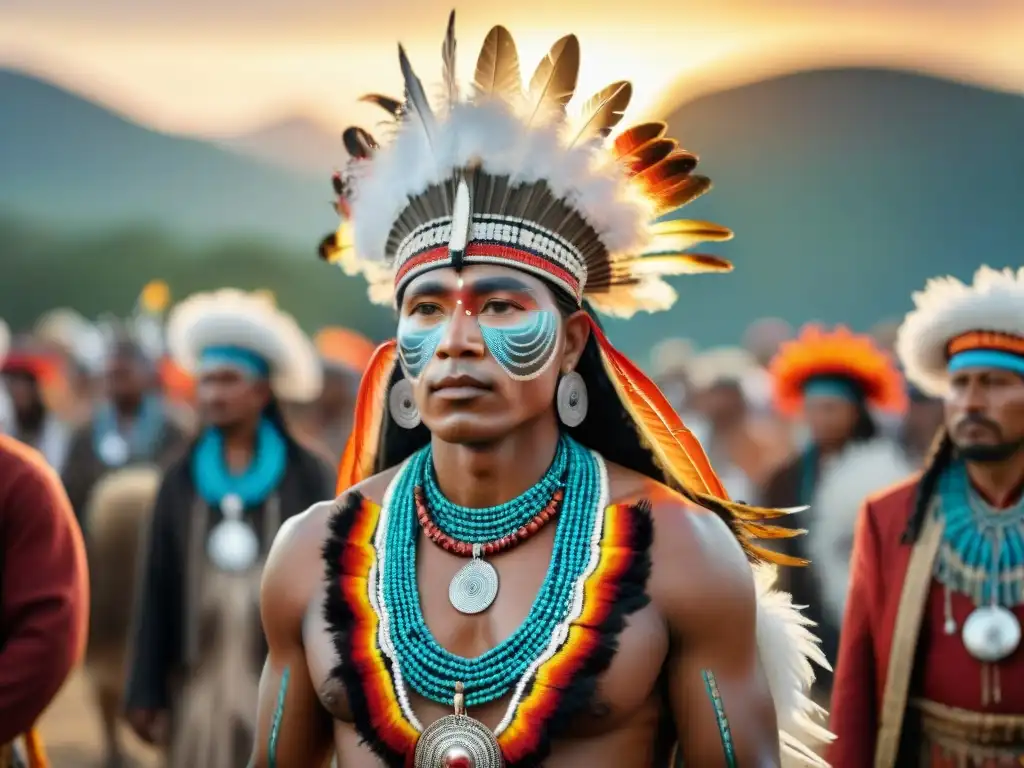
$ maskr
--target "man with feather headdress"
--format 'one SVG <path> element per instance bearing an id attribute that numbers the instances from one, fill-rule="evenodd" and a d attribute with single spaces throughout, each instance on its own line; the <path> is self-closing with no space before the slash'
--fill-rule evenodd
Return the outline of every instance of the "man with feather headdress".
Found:
<path id="1" fill-rule="evenodd" d="M 297 442 L 281 414 L 279 401 L 312 402 L 319 394 L 323 376 L 314 346 L 295 321 L 265 295 L 226 289 L 194 294 L 173 308 L 168 319 L 168 347 L 177 364 L 196 377 L 203 428 L 186 453 L 168 467 L 157 490 L 142 567 L 125 703 L 129 723 L 144 740 L 167 748 L 169 768 L 236 768 L 244 763 L 254 733 L 254 702 L 265 646 L 259 630 L 258 597 L 261 568 L 272 541 L 285 518 L 332 493 L 334 473 L 320 458 Z M 138 509 L 138 497 L 152 491 L 149 478 L 139 477 L 126 488 L 103 487 L 108 520 L 115 508 Z"/>
<path id="2" fill-rule="evenodd" d="M 927 766 L 931 768 L 991 768 L 1024 764 L 1024 649 L 1020 648 L 1024 613 L 1024 295 L 1024 270 L 980 268 L 969 285 L 951 277 L 935 278 L 913 296 L 914 306 L 897 333 L 897 350 L 908 380 L 927 394 L 944 399 L 945 421 L 922 472 L 866 500 L 859 514 L 853 548 L 850 586 L 835 676 L 833 726 L 837 736 L 829 755 L 836 768 Z"/>
<path id="3" fill-rule="evenodd" d="M 784 533 L 764 521 L 783 513 L 730 502 L 700 447 L 654 385 L 608 341 L 588 306 L 622 316 L 667 307 L 676 296 L 663 275 L 729 269 L 724 261 L 684 250 L 699 241 L 728 239 L 728 229 L 704 222 L 676 221 L 649 227 L 648 219 L 675 209 L 709 188 L 708 179 L 691 174 L 697 161 L 652 122 L 629 129 L 605 146 L 629 103 L 631 85 L 616 82 L 586 102 L 579 122 L 564 119 L 579 70 L 579 44 L 572 34 L 556 42 L 523 93 L 515 44 L 503 26 L 490 30 L 479 58 L 472 97 L 464 100 L 454 79 L 454 13 L 443 45 L 445 105 L 435 113 L 401 48 L 399 59 L 407 87 L 394 140 L 385 148 L 359 128 L 344 133 L 354 161 L 338 181 L 343 228 L 322 245 L 322 255 L 368 277 L 373 297 L 399 307 L 398 339 L 378 347 L 362 381 L 353 433 L 341 462 L 338 500 L 315 506 L 284 528 L 267 560 L 261 608 L 270 650 L 260 689 L 256 768 L 316 766 L 333 750 L 341 766 L 637 766 L 667 766 L 677 745 L 687 766 L 779 765 L 781 751 L 813 765 L 818 759 L 799 741 L 812 709 L 803 692 L 817 648 L 788 598 L 770 589 L 773 556 L 753 540 Z"/>

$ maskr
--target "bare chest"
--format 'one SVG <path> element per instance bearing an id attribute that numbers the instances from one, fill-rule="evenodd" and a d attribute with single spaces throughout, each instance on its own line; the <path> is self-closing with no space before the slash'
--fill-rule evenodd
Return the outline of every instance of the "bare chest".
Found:
<path id="1" fill-rule="evenodd" d="M 470 660 L 483 655 L 513 635 L 528 617 L 550 567 L 554 528 L 550 525 L 525 545 L 490 560 L 500 577 L 498 595 L 488 610 L 476 615 L 463 615 L 450 605 L 448 590 L 452 578 L 467 561 L 421 541 L 417 553 L 417 584 L 420 607 L 431 638 L 445 651 Z M 565 733 L 567 738 L 587 738 L 621 728 L 637 719 L 657 710 L 659 680 L 668 649 L 667 633 L 656 609 L 650 605 L 625 618 L 625 627 L 617 635 L 608 667 L 580 693 L 585 697 Z M 323 705 L 339 723 L 353 723 L 354 715 L 349 693 L 335 671 L 340 660 L 325 619 L 322 593 L 310 606 L 304 631 L 310 675 Z M 436 703 L 408 689 L 409 704 L 423 727 L 452 712 L 450 705 Z M 469 713 L 492 729 L 497 728 L 510 708 L 511 694 L 471 709 Z"/>

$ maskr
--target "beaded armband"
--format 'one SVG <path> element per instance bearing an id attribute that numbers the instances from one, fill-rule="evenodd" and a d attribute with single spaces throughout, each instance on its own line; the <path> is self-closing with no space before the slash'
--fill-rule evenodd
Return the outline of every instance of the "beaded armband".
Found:
<path id="1" fill-rule="evenodd" d="M 725 754 L 727 768 L 736 768 L 737 764 L 730 728 L 714 674 L 709 670 L 702 670 L 702 676 L 705 684 L 705 688 L 714 708 L 715 716 Z"/>

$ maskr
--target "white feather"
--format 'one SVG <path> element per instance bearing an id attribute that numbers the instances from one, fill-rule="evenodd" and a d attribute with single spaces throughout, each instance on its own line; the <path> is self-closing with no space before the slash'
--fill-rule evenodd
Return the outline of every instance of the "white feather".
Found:
<path id="1" fill-rule="evenodd" d="M 958 336 L 973 331 L 995 331 L 1024 337 L 1024 268 L 996 270 L 983 265 L 975 274 L 973 284 L 968 285 L 953 277 L 940 277 L 929 280 L 923 291 L 912 294 L 915 307 L 906 317 L 898 332 L 896 349 L 909 381 L 928 394 L 939 397 L 946 395 L 948 384 L 946 350 L 949 342 Z"/>
<path id="2" fill-rule="evenodd" d="M 835 737 L 821 724 L 828 714 L 806 695 L 815 677 L 811 661 L 828 670 L 829 666 L 819 646 L 819 642 L 809 629 L 812 624 L 793 603 L 790 594 L 773 589 L 778 573 L 773 565 L 754 565 L 754 575 L 757 592 L 757 643 L 762 666 L 765 672 L 775 706 L 784 765 L 827 768 L 828 764 L 817 754 L 809 742 L 820 746 L 832 741 Z"/>
<path id="3" fill-rule="evenodd" d="M 167 342 L 172 358 L 186 371 L 196 373 L 200 354 L 208 346 L 233 345 L 252 351 L 266 359 L 271 369 L 271 385 L 279 398 L 295 402 L 309 402 L 319 395 L 322 384 L 322 369 L 315 347 L 291 316 L 282 312 L 263 296 L 234 289 L 223 289 L 215 292 L 194 294 L 175 306 L 168 317 Z"/>
<path id="4" fill-rule="evenodd" d="M 900 447 L 891 440 L 879 438 L 874 440 L 851 444 L 832 462 L 826 466 L 816 487 L 808 521 L 806 543 L 813 572 L 821 588 L 826 610 L 836 627 L 841 626 L 848 587 L 853 535 L 857 514 L 866 497 L 904 480 L 914 472 L 914 468 Z"/>

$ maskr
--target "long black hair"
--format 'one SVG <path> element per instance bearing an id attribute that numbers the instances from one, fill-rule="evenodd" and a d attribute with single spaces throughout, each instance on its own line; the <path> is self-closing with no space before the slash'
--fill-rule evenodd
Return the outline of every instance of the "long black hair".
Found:
<path id="1" fill-rule="evenodd" d="M 915 544 L 923 527 L 933 495 L 937 489 L 939 479 L 950 464 L 955 454 L 955 447 L 947 429 L 944 425 L 939 430 L 929 449 L 918 485 L 913 507 L 902 537 L 902 542 L 906 544 Z"/>
<path id="2" fill-rule="evenodd" d="M 591 333 L 575 369 L 587 385 L 589 417 L 576 427 L 560 427 L 582 445 L 597 452 L 606 460 L 637 472 L 675 490 L 692 502 L 714 512 L 735 530 L 735 520 L 728 508 L 718 500 L 682 486 L 659 468 L 651 451 L 643 445 L 635 423 L 623 404 L 604 367 L 596 338 Z M 399 464 L 430 441 L 430 433 L 422 423 L 411 429 L 402 428 L 395 423 L 387 407 L 384 412 L 374 472 L 381 472 Z M 547 284 L 564 318 L 580 309 L 574 300 L 555 286 Z M 389 389 L 404 376 L 397 364 L 389 382 Z M 585 303 L 583 307 L 598 327 L 602 327 L 591 307 Z"/>

